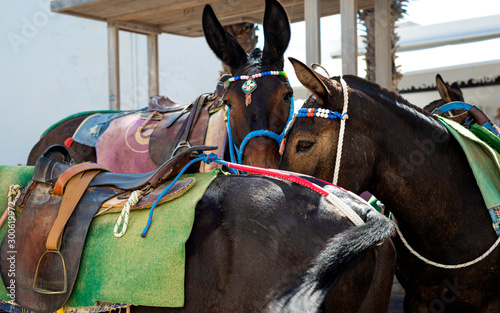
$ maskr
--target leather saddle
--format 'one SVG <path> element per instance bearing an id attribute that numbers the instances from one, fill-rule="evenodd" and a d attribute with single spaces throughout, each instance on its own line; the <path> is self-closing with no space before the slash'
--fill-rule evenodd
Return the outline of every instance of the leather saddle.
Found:
<path id="1" fill-rule="evenodd" d="M 149 156 L 153 163 L 157 166 L 161 165 L 164 161 L 174 156 L 178 153 L 192 146 L 203 145 L 205 141 L 209 118 L 209 112 L 219 108 L 221 104 L 219 100 L 222 96 L 224 92 L 224 83 L 228 78 L 226 74 L 219 79 L 214 93 L 207 93 L 200 96 L 193 102 L 179 110 L 163 112 L 162 120 L 156 126 L 149 140 Z"/>
<path id="2" fill-rule="evenodd" d="M 32 179 L 16 203 L 16 209 L 23 211 L 15 223 L 15 240 L 6 236 L 0 245 L 1 263 L 0 272 L 5 286 L 14 287 L 14 301 L 24 308 L 33 311 L 43 313 L 53 312 L 61 308 L 69 298 L 76 280 L 86 237 L 93 217 L 103 202 L 118 195 L 129 193 L 133 190 L 153 191 L 155 193 L 166 188 L 165 181 L 180 171 L 189 161 L 192 155 L 217 148 L 210 146 L 196 146 L 181 152 L 160 166 L 156 171 L 140 174 L 119 174 L 109 172 L 99 164 L 85 163 L 74 165 L 57 161 L 51 156 L 56 153 L 63 154 L 63 160 L 67 162 L 70 158 L 65 146 L 52 146 L 46 150 L 36 163 Z"/>
<path id="3" fill-rule="evenodd" d="M 188 106 L 189 105 L 181 105 L 176 103 L 169 98 L 165 96 L 156 95 L 151 97 L 148 108 L 150 112 L 156 111 L 160 113 L 173 112 L 177 111 L 182 110 Z"/>

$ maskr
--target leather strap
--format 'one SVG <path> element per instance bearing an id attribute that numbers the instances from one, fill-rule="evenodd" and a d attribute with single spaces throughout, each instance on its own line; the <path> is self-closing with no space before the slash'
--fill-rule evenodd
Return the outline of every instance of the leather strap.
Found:
<path id="1" fill-rule="evenodd" d="M 186 132 L 185 131 L 181 139 L 183 141 L 188 141 L 195 126 L 196 122 L 198 119 L 202 108 L 205 103 L 206 100 L 210 94 L 203 94 L 197 99 L 197 103 L 195 108 L 194 111 L 195 114 L 192 120 L 188 123 L 189 128 L 186 134 Z"/>
<path id="2" fill-rule="evenodd" d="M 57 217 L 49 233 L 46 244 L 47 250 L 58 250 L 60 245 L 62 234 L 66 224 L 88 186 L 92 180 L 102 169 L 92 169 L 84 172 L 81 171 L 71 177 L 67 185 Z"/>
<path id="3" fill-rule="evenodd" d="M 104 166 L 97 164 L 89 162 L 78 164 L 67 169 L 64 173 L 60 175 L 56 182 L 54 186 L 54 194 L 61 196 L 64 194 L 64 189 L 69 179 L 70 179 L 77 174 L 88 170 L 97 169 L 101 171 L 105 171 L 110 172 Z"/>
<path id="4" fill-rule="evenodd" d="M 482 110 L 475 106 L 471 106 L 470 110 L 469 108 L 469 113 L 472 115 L 479 125 L 482 125 L 486 123 L 486 122 L 490 122 L 490 120 L 489 118 Z"/>
<path id="5" fill-rule="evenodd" d="M 194 102 L 190 114 L 183 124 L 181 128 L 177 133 L 172 145 L 169 149 L 167 154 L 168 158 L 171 158 L 178 147 L 179 143 L 184 142 L 188 142 L 191 132 L 195 125 L 202 107 L 205 101 L 209 94 L 201 94 Z"/>

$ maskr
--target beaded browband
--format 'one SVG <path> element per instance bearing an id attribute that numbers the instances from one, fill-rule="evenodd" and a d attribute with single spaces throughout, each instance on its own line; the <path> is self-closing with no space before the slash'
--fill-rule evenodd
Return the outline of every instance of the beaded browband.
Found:
<path id="1" fill-rule="evenodd" d="M 251 95 L 253 91 L 257 88 L 257 83 L 254 79 L 266 76 L 283 76 L 287 79 L 287 74 L 283 71 L 267 71 L 261 73 L 253 74 L 252 76 L 244 75 L 229 78 L 227 81 L 228 83 L 235 82 L 241 80 L 246 80 L 244 84 L 242 85 L 242 89 L 246 95 L 245 98 L 246 99 L 245 103 L 247 107 L 251 102 Z"/>
<path id="2" fill-rule="evenodd" d="M 296 115 L 296 117 L 318 117 L 330 119 L 334 119 L 338 118 L 342 120 L 349 118 L 347 113 L 341 113 L 327 109 L 319 108 L 302 108 L 304 109 L 299 109 Z"/>

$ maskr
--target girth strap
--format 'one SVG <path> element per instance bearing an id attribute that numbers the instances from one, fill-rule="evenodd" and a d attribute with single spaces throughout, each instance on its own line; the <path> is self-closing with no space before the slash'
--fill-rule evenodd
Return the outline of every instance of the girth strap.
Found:
<path id="1" fill-rule="evenodd" d="M 58 250 L 60 245 L 62 234 L 66 224 L 88 186 L 93 179 L 103 168 L 102 166 L 95 166 L 97 164 L 86 163 L 89 165 L 93 165 L 98 168 L 94 169 L 82 170 L 74 169 L 76 166 L 69 169 L 61 176 L 69 172 L 70 174 L 76 171 L 76 174 L 72 174 L 67 184 L 66 190 L 64 193 L 59 211 L 56 219 L 49 233 L 46 244 L 47 250 Z M 78 168 L 88 168 L 92 166 L 78 166 Z"/>

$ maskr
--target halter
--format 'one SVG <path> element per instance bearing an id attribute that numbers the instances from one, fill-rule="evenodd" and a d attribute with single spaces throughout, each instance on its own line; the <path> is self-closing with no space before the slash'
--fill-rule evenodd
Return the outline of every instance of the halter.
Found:
<path id="1" fill-rule="evenodd" d="M 288 125 L 293 121 L 294 103 L 293 95 L 291 98 L 289 114 L 287 122 L 287 125 L 280 134 L 274 132 L 269 130 L 255 130 L 246 135 L 239 148 L 236 145 L 233 140 L 230 119 L 230 108 L 226 106 L 227 115 L 226 119 L 231 162 L 242 164 L 242 161 L 245 147 L 252 138 L 260 136 L 264 136 L 275 140 L 281 147 Z M 286 73 L 282 71 L 267 71 L 250 76 L 244 75 L 230 78 L 226 81 L 229 83 L 241 80 L 246 80 L 241 89 L 245 92 L 246 103 L 247 107 L 251 102 L 251 96 L 257 87 L 257 83 L 254 79 L 267 76 L 283 76 L 289 81 Z"/>
<path id="2" fill-rule="evenodd" d="M 340 125 L 339 137 L 337 145 L 337 153 L 334 172 L 333 183 L 335 185 L 337 185 L 340 168 L 341 159 L 342 151 L 345 129 L 345 121 L 349 117 L 347 113 L 348 105 L 348 86 L 344 79 L 341 76 L 340 81 L 342 86 L 343 96 L 343 109 L 341 114 L 339 112 L 321 108 L 304 108 L 300 109 L 293 119 L 289 122 L 285 128 L 284 133 L 285 136 L 291 128 L 296 118 L 303 117 L 317 117 L 329 119 L 335 119 L 339 118 L 341 120 Z M 283 154 L 285 143 L 286 145 L 286 139 L 283 138 L 280 148 L 280 154 Z"/>

